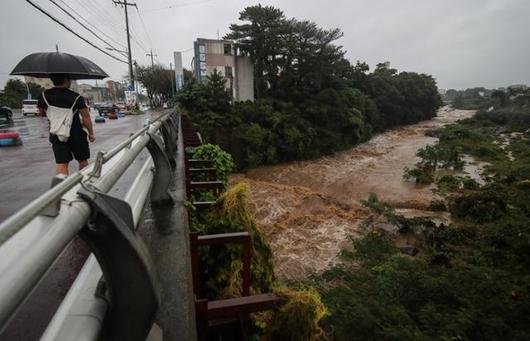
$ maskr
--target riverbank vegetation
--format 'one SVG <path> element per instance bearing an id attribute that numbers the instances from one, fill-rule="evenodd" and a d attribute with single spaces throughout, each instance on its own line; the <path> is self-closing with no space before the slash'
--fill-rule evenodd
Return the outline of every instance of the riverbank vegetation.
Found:
<path id="1" fill-rule="evenodd" d="M 469 88 L 465 90 L 460 90 L 450 89 L 446 91 L 442 99 L 445 103 L 450 104 L 456 109 L 475 110 L 497 110 L 501 109 L 506 112 L 530 112 L 530 88 L 524 85 L 513 85 L 506 88 L 492 89 L 487 89 L 483 87 Z"/>
<path id="2" fill-rule="evenodd" d="M 530 133 L 530 114 L 499 111 L 481 112 L 471 118 L 435 131 L 440 141 L 427 152 L 421 154 L 428 159 L 419 162 L 431 166 L 444 202 L 435 206 L 448 207 L 451 214 L 451 223 L 436 224 L 428 219 L 401 218 L 392 208 L 373 197 L 366 201 L 366 205 L 374 209 L 374 217 L 384 217 L 394 229 L 375 223 L 382 218 L 373 218 L 366 223 L 366 237 L 352 240 L 352 248 L 341 253 L 342 263 L 313 280 L 329 312 L 322 325 L 338 340 L 523 340 L 530 339 Z M 469 155 L 486 164 L 483 173 L 484 184 L 468 181 L 457 173 L 441 176 L 445 170 L 440 168 L 455 161 L 455 150 Z M 399 243 L 405 239 L 414 245 L 415 252 Z"/>
<path id="3" fill-rule="evenodd" d="M 272 258 L 272 253 L 267 241 L 255 222 L 254 209 L 249 185 L 243 182 L 231 187 L 220 196 L 211 211 L 196 210 L 192 204 L 187 204 L 191 231 L 202 235 L 238 232 L 248 232 L 251 239 L 251 281 L 250 294 L 256 294 L 274 292 L 286 301 L 278 310 L 262 312 L 252 316 L 252 329 L 247 331 L 254 339 L 303 341 L 310 340 L 324 340 L 327 336 L 318 322 L 328 313 L 317 291 L 309 286 L 287 287 L 275 279 Z M 241 246 L 227 245 L 212 245 L 199 249 L 199 271 L 198 275 L 200 286 L 199 291 L 202 296 L 211 300 L 241 297 L 243 292 L 243 260 L 243 251 Z M 207 144 L 187 150 L 194 158 L 212 160 L 218 177 L 226 183 L 226 176 L 233 168 L 231 156 L 216 145 Z M 200 194 L 201 198 L 215 199 L 205 192 Z"/>
<path id="4" fill-rule="evenodd" d="M 230 31 L 224 38 L 234 40 L 239 51 L 250 57 L 254 65 L 254 79 L 255 101 L 233 103 L 225 87 L 226 80 L 217 72 L 208 76 L 208 81 L 201 83 L 191 78 L 186 79 L 186 86 L 177 96 L 178 101 L 189 114 L 207 141 L 219 145 L 231 153 L 238 168 L 242 169 L 292 160 L 313 158 L 348 148 L 370 138 L 373 134 L 398 125 L 413 123 L 434 117 L 441 101 L 435 81 L 431 76 L 412 72 L 399 72 L 387 63 L 379 63 L 371 73 L 367 63 L 351 64 L 345 57 L 346 51 L 336 43 L 344 34 L 338 29 L 325 30 L 312 22 L 288 18 L 277 8 L 259 5 L 245 8 L 240 14 L 241 23 L 230 25 Z"/>

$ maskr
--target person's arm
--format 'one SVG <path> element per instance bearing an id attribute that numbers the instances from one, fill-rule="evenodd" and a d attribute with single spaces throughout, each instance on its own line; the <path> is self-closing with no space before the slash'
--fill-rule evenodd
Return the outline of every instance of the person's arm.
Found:
<path id="1" fill-rule="evenodd" d="M 95 137 L 92 123 L 88 109 L 89 108 L 83 108 L 85 109 L 80 109 L 80 113 L 82 120 L 83 124 L 87 129 L 89 133 L 88 136 L 90 142 L 94 142 L 95 141 Z"/>

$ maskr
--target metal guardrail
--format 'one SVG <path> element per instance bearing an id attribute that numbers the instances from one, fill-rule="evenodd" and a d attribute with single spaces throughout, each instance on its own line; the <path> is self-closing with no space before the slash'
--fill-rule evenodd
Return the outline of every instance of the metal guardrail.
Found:
<path id="1" fill-rule="evenodd" d="M 91 340 L 101 337 L 103 332 L 105 338 L 135 340 L 143 339 L 152 323 L 159 301 L 155 278 L 149 256 L 134 232 L 149 196 L 152 203 L 172 201 L 171 196 L 168 192 L 173 175 L 172 166 L 174 162 L 179 127 L 177 113 L 168 113 L 161 116 L 106 153 L 99 153 L 93 166 L 70 176 L 0 224 L 0 325 L 0 329 L 4 328 L 17 309 L 24 301 L 68 243 L 78 234 L 87 242 L 94 254 L 90 256 L 60 308 L 45 332 L 43 339 L 64 340 L 68 339 Z M 106 194 L 145 148 L 149 150 L 150 156 L 134 180 L 123 201 Z M 60 205 L 56 216 L 42 215 L 46 208 L 60 200 Z M 104 279 L 103 289 L 97 297 L 93 293 L 94 285 L 101 286 L 100 279 L 102 272 Z M 126 318 L 120 317 L 126 311 Z M 87 314 L 78 314 L 81 310 Z"/>

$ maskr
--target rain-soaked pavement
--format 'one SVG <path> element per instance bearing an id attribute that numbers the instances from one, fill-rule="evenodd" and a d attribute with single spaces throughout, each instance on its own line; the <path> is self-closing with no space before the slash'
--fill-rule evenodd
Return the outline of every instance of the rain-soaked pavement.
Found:
<path id="1" fill-rule="evenodd" d="M 0 221 L 4 220 L 48 189 L 53 176 L 55 163 L 48 137 L 46 119 L 32 116 L 24 117 L 19 113 L 14 113 L 14 123 L 0 122 L 0 131 L 18 131 L 23 139 L 23 146 L 0 147 Z M 80 239 L 74 239 L 57 259 L 46 275 L 12 319 L 6 329 L 0 332 L 0 340 L 38 340 L 78 273 L 89 253 L 87 248 Z M 149 112 L 145 115 L 129 116 L 95 125 L 96 142 L 90 145 L 92 161 L 98 150 L 108 150 L 142 127 L 146 119 L 156 117 L 159 113 Z M 145 150 L 111 191 L 114 196 L 121 197 L 125 194 L 136 173 L 148 155 Z M 77 169 L 77 164 L 73 161 L 69 168 L 71 173 Z M 94 117 L 96 113 L 90 113 Z"/>
<path id="2" fill-rule="evenodd" d="M 24 117 L 19 113 L 14 113 L 14 122 L 6 125 L 5 121 L 0 121 L 0 132 L 9 131 L 18 131 L 23 139 L 23 146 L 0 147 L 0 191 L 1 195 L 0 216 L 0 222 L 23 207 L 48 189 L 54 173 L 55 163 L 50 142 L 48 141 L 47 124 L 46 118 L 30 116 Z M 154 115 L 150 113 L 145 115 L 129 116 L 115 120 L 108 120 L 104 123 L 94 124 L 96 139 L 95 143 L 90 144 L 92 161 L 98 151 L 111 149 L 115 144 L 127 138 L 129 134 L 143 127 L 144 121 Z M 73 173 L 78 169 L 75 161 L 70 164 L 70 172 Z M 125 184 L 121 182 L 116 186 L 121 189 Z"/>

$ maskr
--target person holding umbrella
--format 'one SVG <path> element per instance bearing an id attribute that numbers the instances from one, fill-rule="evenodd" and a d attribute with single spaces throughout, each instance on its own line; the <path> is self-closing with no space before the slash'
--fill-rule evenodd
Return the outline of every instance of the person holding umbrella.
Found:
<path id="1" fill-rule="evenodd" d="M 20 61 L 10 75 L 23 75 L 51 79 L 54 85 L 52 89 L 45 90 L 39 97 L 38 104 L 41 115 L 46 115 L 50 122 L 50 139 L 56 162 L 56 173 L 68 175 L 68 165 L 74 158 L 79 162 L 79 170 L 87 166 L 90 153 L 88 141 L 95 142 L 95 136 L 87 105 L 83 97 L 69 89 L 71 80 L 82 79 L 101 79 L 109 77 L 102 69 L 86 58 L 65 53 L 56 52 L 30 54 Z"/>
<path id="2" fill-rule="evenodd" d="M 38 107 L 41 115 L 49 117 L 52 127 L 54 122 L 52 122 L 54 114 L 47 115 L 47 111 L 62 111 L 59 109 L 67 109 L 65 115 L 71 115 L 71 120 L 69 132 L 67 132 L 61 140 L 60 131 L 54 131 L 50 130 L 50 138 L 56 162 L 56 174 L 68 174 L 68 169 L 69 163 L 74 158 L 78 161 L 80 170 L 87 166 L 90 155 L 89 145 L 87 139 L 91 142 L 95 142 L 95 136 L 88 108 L 83 97 L 79 94 L 69 89 L 71 83 L 68 74 L 53 74 L 49 76 L 55 87 L 42 92 L 38 100 Z M 65 116 L 58 114 L 55 119 L 63 120 Z"/>

